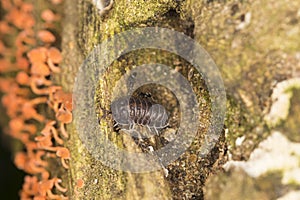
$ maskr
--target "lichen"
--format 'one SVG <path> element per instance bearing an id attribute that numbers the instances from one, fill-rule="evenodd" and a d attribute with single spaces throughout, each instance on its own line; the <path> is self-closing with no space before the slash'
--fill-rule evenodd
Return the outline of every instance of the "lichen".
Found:
<path id="1" fill-rule="evenodd" d="M 290 111 L 291 107 L 291 102 L 290 104 L 291 99 L 293 96 L 293 89 L 299 89 L 300 87 L 300 79 L 298 78 L 292 78 L 294 79 L 289 79 L 276 84 L 276 85 L 273 90 L 272 97 L 272 105 L 269 112 L 265 117 L 264 119 L 270 127 L 275 127 L 284 121 L 286 121 Z"/>
<path id="2" fill-rule="evenodd" d="M 82 15 L 80 20 L 88 22 L 86 23 L 79 23 L 79 38 L 78 42 L 85 55 L 87 55 L 86 53 L 91 51 L 95 45 L 104 40 L 116 34 L 133 27 L 144 26 L 148 23 L 157 21 L 160 16 L 162 16 L 170 10 L 175 9 L 178 5 L 177 1 L 171 0 L 163 0 L 157 1 L 153 0 L 145 2 L 142 0 L 136 1 L 122 1 L 114 2 L 113 8 L 109 11 L 102 17 L 98 14 L 99 12 L 98 8 L 92 3 L 87 1 L 83 1 L 80 3 L 80 7 Z"/>
<path id="3" fill-rule="evenodd" d="M 203 199 L 202 188 L 208 176 L 213 172 L 218 171 L 226 159 L 228 145 L 232 158 L 239 160 L 248 159 L 252 152 L 270 133 L 263 118 L 272 104 L 270 96 L 274 82 L 279 82 L 294 76 L 293 72 L 298 71 L 297 65 L 298 61 L 294 54 L 299 50 L 298 34 L 299 2 L 295 1 L 289 5 L 284 2 L 270 0 L 256 1 L 199 1 L 193 0 L 180 2 L 176 1 L 117 1 L 106 15 L 99 16 L 97 9 L 91 2 L 80 0 L 79 15 L 77 16 L 77 9 L 73 2 L 66 2 L 68 21 L 64 21 L 65 27 L 65 59 L 66 69 L 63 74 L 69 75 L 60 79 L 66 88 L 72 88 L 74 74 L 82 61 L 97 44 L 119 32 L 135 27 L 154 26 L 162 26 L 181 31 L 192 37 L 202 45 L 214 59 L 222 74 L 227 91 L 228 101 L 228 115 L 225 129 L 226 137 L 221 137 L 218 144 L 205 159 L 199 157 L 197 151 L 206 128 L 202 129 L 190 150 L 177 161 L 168 167 L 169 176 L 166 180 L 161 178 L 160 172 L 151 176 L 167 182 L 170 188 L 174 199 L 179 199 L 183 197 Z M 70 172 L 72 178 L 69 183 L 70 188 L 74 186 L 77 179 L 84 179 L 85 185 L 81 189 L 70 191 L 72 197 L 79 199 L 92 196 L 107 199 L 126 197 L 130 200 L 130 194 L 142 195 L 133 191 L 140 189 L 137 183 L 144 179 L 134 175 L 113 170 L 103 166 L 99 161 L 93 159 L 81 143 L 74 127 L 68 127 L 74 135 L 67 144 L 71 152 L 73 165 Z M 106 89 L 110 89 L 112 85 L 102 88 L 105 79 L 115 84 L 117 78 L 137 64 L 143 63 L 146 57 L 151 57 L 151 53 L 139 52 L 134 55 L 130 54 L 112 64 L 111 68 L 117 76 L 113 77 L 108 73 L 99 83 L 96 98 L 98 103 L 96 112 L 101 117 L 100 108 L 103 104 L 107 110 L 110 102 L 105 102 L 102 97 Z M 202 100 L 203 116 L 202 121 L 205 126 L 208 122 L 208 117 L 210 113 L 209 96 L 202 84 L 201 76 L 191 81 L 197 93 L 197 98 Z M 167 64 L 179 63 L 177 67 L 181 68 L 186 77 L 191 69 L 186 63 L 176 61 L 176 58 L 166 59 L 164 54 L 160 54 L 151 61 L 163 61 Z M 108 119 L 102 121 L 100 126 L 105 129 L 109 123 Z M 249 191 L 254 188 L 253 180 L 247 179 L 246 183 L 250 183 Z M 245 138 L 241 144 L 236 145 L 236 140 L 241 137 Z M 206 191 L 214 190 L 216 184 L 212 184 L 211 188 L 206 188 Z M 254 199 L 259 193 L 250 193 Z M 111 99 L 110 93 L 106 99 Z M 226 195 L 226 189 L 223 193 L 218 193 Z M 233 188 L 238 184 L 232 184 Z"/>

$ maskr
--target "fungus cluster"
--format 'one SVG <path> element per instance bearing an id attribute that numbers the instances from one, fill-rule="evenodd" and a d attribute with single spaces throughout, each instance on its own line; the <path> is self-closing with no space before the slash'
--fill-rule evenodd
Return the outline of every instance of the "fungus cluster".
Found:
<path id="1" fill-rule="evenodd" d="M 15 165 L 20 169 L 25 171 L 28 175 L 25 176 L 22 190 L 20 192 L 20 199 L 27 199 L 42 200 L 47 199 L 68 199 L 66 196 L 67 189 L 61 185 L 62 181 L 55 173 L 51 174 L 48 160 L 55 158 L 63 168 L 68 169 L 69 167 L 70 152 L 64 145 L 65 140 L 69 137 L 65 125 L 71 123 L 72 119 L 72 95 L 63 91 L 61 86 L 56 86 L 51 79 L 55 74 L 60 73 L 60 65 L 62 61 L 61 51 L 53 45 L 56 39 L 51 30 L 55 29 L 54 23 L 60 19 L 60 16 L 49 9 L 42 11 L 38 19 L 43 21 L 41 29 L 37 30 L 33 4 L 20 0 L 1 0 L 2 8 L 5 12 L 0 22 L 0 91 L 4 94 L 1 101 L 6 110 L 7 114 L 10 119 L 7 129 L 7 133 L 12 137 L 21 141 L 24 146 L 24 151 L 17 152 L 14 159 Z M 52 0 L 51 2 L 54 6 L 60 4 L 62 0 Z M 50 113 L 48 107 L 52 110 Z"/>

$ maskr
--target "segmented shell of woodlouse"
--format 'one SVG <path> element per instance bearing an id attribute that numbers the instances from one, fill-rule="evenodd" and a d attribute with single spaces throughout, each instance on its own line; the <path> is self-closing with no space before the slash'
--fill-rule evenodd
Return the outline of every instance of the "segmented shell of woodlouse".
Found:
<path id="1" fill-rule="evenodd" d="M 163 106 L 159 104 L 154 104 L 154 102 L 149 98 L 134 97 L 126 96 L 127 97 L 122 97 L 112 102 L 111 107 L 113 118 L 118 125 L 128 125 L 131 127 L 136 124 L 156 129 L 161 129 L 167 126 L 168 116 L 167 112 Z"/>

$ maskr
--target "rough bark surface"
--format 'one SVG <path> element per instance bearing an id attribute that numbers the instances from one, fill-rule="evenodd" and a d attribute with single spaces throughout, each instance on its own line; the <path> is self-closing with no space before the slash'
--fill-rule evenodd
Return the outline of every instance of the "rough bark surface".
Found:
<path id="1" fill-rule="evenodd" d="M 299 76 L 300 68 L 299 64 L 300 34 L 299 25 L 300 17 L 299 13 L 300 1 L 294 1 L 288 3 L 281 1 L 266 0 L 256 1 L 205 1 L 191 0 L 181 1 L 163 0 L 137 1 L 115 0 L 112 9 L 100 18 L 97 8 L 89 1 L 77 0 L 66 0 L 64 6 L 65 17 L 63 21 L 62 46 L 65 62 L 61 75 L 57 80 L 67 90 L 72 91 L 72 86 L 78 69 L 94 46 L 117 33 L 136 27 L 154 26 L 170 28 L 184 33 L 191 37 L 201 44 L 213 58 L 222 74 L 227 93 L 227 117 L 223 134 L 215 147 L 207 157 L 201 159 L 197 154 L 197 150 L 203 137 L 199 131 L 196 141 L 186 153 L 168 167 L 169 175 L 165 177 L 163 171 L 141 174 L 117 171 L 104 166 L 100 161 L 95 160 L 80 141 L 74 125 L 68 127 L 71 137 L 67 144 L 72 156 L 69 173 L 65 177 L 69 183 L 69 199 L 76 199 L 225 199 L 226 192 L 224 187 L 233 192 L 235 199 L 246 199 L 241 189 L 240 193 L 228 184 L 232 179 L 239 183 L 244 181 L 237 178 L 235 173 L 231 176 L 226 177 L 222 176 L 222 165 L 227 161 L 228 151 L 234 160 L 247 160 L 252 152 L 262 140 L 266 138 L 274 127 L 267 124 L 264 117 L 269 110 L 272 103 L 271 96 L 274 85 L 278 82 Z M 190 69 L 189 65 L 180 60 L 175 64 L 176 58 L 164 53 L 151 57 L 149 52 L 140 52 L 136 54 L 129 55 L 113 64 L 116 74 L 120 74 L 134 64 L 142 64 L 142 58 L 155 62 L 160 61 L 169 64 L 178 65 L 187 76 Z M 267 192 L 250 192 L 255 190 L 251 180 L 249 185 L 248 199 L 267 199 Z M 196 81 L 191 80 L 195 89 L 204 86 L 201 78 Z M 76 181 L 81 178 L 85 183 L 83 188 L 75 189 Z M 133 142 L 127 138 L 112 138 L 127 145 Z M 245 137 L 243 145 L 236 146 L 235 140 L 240 137 Z M 209 114 L 209 105 L 204 105 L 203 113 Z M 206 91 L 198 91 L 198 95 L 207 95 Z M 107 74 L 108 79 L 114 81 L 114 77 Z M 206 184 L 205 195 L 202 190 Z M 100 93 L 110 88 L 106 87 Z M 293 128 L 299 130 L 299 126 Z M 279 197 L 272 193 L 273 197 Z M 219 175 L 215 176 L 218 171 Z"/>

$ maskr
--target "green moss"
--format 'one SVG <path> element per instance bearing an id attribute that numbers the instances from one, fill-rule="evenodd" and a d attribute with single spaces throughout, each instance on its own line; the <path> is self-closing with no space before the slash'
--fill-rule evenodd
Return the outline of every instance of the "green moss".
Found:
<path id="1" fill-rule="evenodd" d="M 176 1 L 170 0 L 151 0 L 146 2 L 143 0 L 138 0 L 134 1 L 118 1 L 114 6 L 114 10 L 110 13 L 109 20 L 106 22 L 114 28 L 114 23 L 125 26 L 129 27 L 129 26 L 141 24 L 143 22 L 147 21 L 152 18 L 156 16 L 162 15 L 168 11 L 172 8 L 175 8 L 176 4 Z"/>
<path id="2" fill-rule="evenodd" d="M 219 67 L 222 74 L 229 100 L 228 105 L 228 121 L 226 122 L 229 133 L 227 139 L 233 149 L 232 152 L 237 152 L 238 156 L 234 158 L 245 159 L 261 140 L 265 138 L 269 133 L 263 120 L 264 114 L 270 104 L 270 94 L 272 90 L 273 81 L 281 77 L 289 76 L 290 65 L 295 65 L 293 59 L 287 58 L 285 53 L 293 54 L 299 50 L 299 44 L 298 37 L 300 30 L 297 25 L 299 22 L 297 15 L 299 3 L 294 1 L 292 5 L 288 5 L 283 2 L 273 2 L 269 0 L 259 1 L 212 1 L 210 4 L 205 1 L 198 1 L 190 0 L 184 2 L 181 8 L 181 16 L 187 19 L 192 18 L 195 26 L 194 32 L 195 38 L 209 53 Z M 234 143 L 238 136 L 247 136 L 244 145 L 237 150 Z M 246 22 L 246 15 L 251 16 L 250 20 Z M 238 28 L 241 24 L 245 24 L 243 28 Z M 283 60 L 291 64 L 282 64 Z M 278 70 L 279 68 L 287 70 L 284 71 Z"/>
<path id="3" fill-rule="evenodd" d="M 300 120 L 299 115 L 300 109 L 300 105 L 299 101 L 300 97 L 300 90 L 298 89 L 292 89 L 292 91 L 290 91 L 293 95 L 291 99 L 290 100 L 290 105 L 289 114 L 287 118 L 282 124 L 281 128 L 283 131 L 291 141 L 300 142 L 300 137 L 299 133 L 300 127 Z"/>
<path id="4" fill-rule="evenodd" d="M 131 28 L 136 27 L 145 26 L 149 22 L 157 22 L 159 18 L 169 11 L 171 9 L 175 9 L 178 5 L 175 0 L 154 0 L 146 1 L 142 0 L 130 1 L 123 0 L 114 3 L 113 8 L 110 10 L 102 17 L 98 14 L 99 10 L 90 2 L 81 0 L 80 6 L 80 10 L 82 14 L 81 18 L 81 22 L 79 22 L 79 40 L 79 44 L 82 49 L 84 54 L 91 51 L 94 46 L 111 36 L 115 34 Z"/>
<path id="5" fill-rule="evenodd" d="M 96 8 L 89 2 L 81 0 L 79 10 L 81 14 L 78 24 L 78 44 L 82 55 L 87 56 L 92 49 L 103 40 L 120 32 L 134 27 L 157 26 L 172 28 L 190 35 L 202 45 L 213 58 L 220 68 L 226 88 L 228 97 L 226 126 L 228 130 L 226 141 L 235 159 L 247 159 L 252 151 L 269 133 L 263 120 L 264 113 L 270 103 L 270 96 L 273 82 L 288 76 L 287 72 L 280 71 L 285 67 L 282 62 L 289 63 L 289 60 L 281 52 L 294 53 L 300 48 L 297 38 L 300 30 L 293 24 L 298 23 L 294 13 L 299 7 L 295 1 L 292 6 L 276 1 L 266 0 L 257 2 L 249 1 L 213 1 L 209 3 L 205 1 L 189 0 L 178 3 L 170 0 L 164 1 L 117 1 L 107 15 L 100 17 Z M 189 151 L 178 160 L 169 166 L 170 175 L 167 180 L 175 199 L 179 199 L 183 194 L 191 197 L 202 198 L 201 191 L 206 178 L 213 170 L 217 170 L 225 159 L 225 155 L 218 156 L 226 147 L 223 136 L 208 157 L 204 159 L 199 159 L 197 150 L 201 145 L 201 141 L 209 123 L 210 110 L 209 97 L 201 76 L 197 75 L 190 80 L 197 95 L 197 98 L 202 100 L 201 124 L 203 126 Z M 109 110 L 109 103 L 107 99 L 111 100 L 111 94 L 106 94 L 105 91 L 111 91 L 116 81 L 124 74 L 135 66 L 149 62 L 158 62 L 177 67 L 186 78 L 192 67 L 181 61 L 176 61 L 176 57 L 161 53 L 152 54 L 145 50 L 126 55 L 111 65 L 109 70 L 99 82 L 99 86 L 96 92 L 97 114 L 101 117 L 101 106 Z M 86 176 L 87 185 L 83 192 L 93 192 L 98 195 L 102 195 L 106 192 L 119 193 L 121 197 L 125 189 L 130 183 L 124 174 L 105 168 L 102 164 L 92 159 L 89 154 L 85 152 L 86 160 L 81 153 L 75 155 L 74 163 L 82 161 L 82 165 L 74 170 L 74 176 Z M 111 133 L 110 124 L 113 119 L 104 119 L 99 126 L 108 133 Z M 237 26 L 244 22 L 246 13 L 251 13 L 251 21 L 243 28 L 237 30 Z M 245 141 L 241 147 L 235 147 L 236 138 L 245 136 Z M 118 146 L 122 146 L 121 140 L 114 134 L 111 138 Z M 94 185 L 95 178 L 102 182 Z M 103 199 L 111 198 L 108 193 Z M 117 182 L 117 188 L 112 187 Z M 276 13 L 285 13 L 280 16 Z M 79 143 L 75 145 L 83 145 Z"/>

